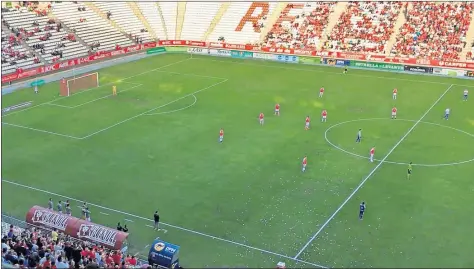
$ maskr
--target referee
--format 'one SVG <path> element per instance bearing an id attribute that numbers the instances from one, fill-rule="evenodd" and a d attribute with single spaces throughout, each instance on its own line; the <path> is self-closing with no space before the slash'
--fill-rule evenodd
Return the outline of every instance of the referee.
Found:
<path id="1" fill-rule="evenodd" d="M 160 230 L 159 227 L 159 222 L 160 218 L 158 212 L 159 211 L 155 211 L 153 218 L 154 216 L 154 229 L 156 230 Z"/>

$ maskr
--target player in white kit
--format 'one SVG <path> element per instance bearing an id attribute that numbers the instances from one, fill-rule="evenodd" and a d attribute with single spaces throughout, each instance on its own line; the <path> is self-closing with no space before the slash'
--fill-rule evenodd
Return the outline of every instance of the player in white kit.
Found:
<path id="1" fill-rule="evenodd" d="M 450 109 L 451 108 L 447 108 L 445 111 L 444 119 L 447 120 L 449 119 Z"/>
<path id="2" fill-rule="evenodd" d="M 466 88 L 463 93 L 463 100 L 466 101 L 467 101 L 468 97 L 468 91 Z"/>

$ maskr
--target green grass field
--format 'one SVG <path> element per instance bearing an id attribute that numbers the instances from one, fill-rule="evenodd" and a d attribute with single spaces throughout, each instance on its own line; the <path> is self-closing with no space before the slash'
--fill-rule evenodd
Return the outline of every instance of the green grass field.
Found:
<path id="1" fill-rule="evenodd" d="M 474 81 L 466 80 L 355 70 L 344 76 L 339 68 L 307 66 L 206 57 L 192 57 L 182 54 L 167 54 L 99 70 L 101 87 L 80 92 L 65 98 L 58 97 L 59 83 L 46 84 L 36 96 L 30 88 L 3 96 L 2 108 L 28 101 L 34 102 L 31 107 L 10 112 L 2 118 L 2 211 L 22 219 L 30 207 L 36 204 L 46 206 L 48 198 L 89 202 L 93 221 L 113 227 L 120 221 L 129 225 L 131 251 L 146 255 L 146 246 L 158 237 L 181 246 L 181 262 L 184 267 L 274 267 L 278 261 L 285 261 L 288 267 L 313 267 L 317 265 L 335 267 L 473 267 L 474 179 L 474 100 L 462 101 L 462 91 L 467 88 L 473 91 Z M 167 232 L 155 232 L 149 227 L 154 210 L 159 210 Z M 358 206 L 361 201 L 367 202 L 367 212 L 363 221 L 358 220 Z M 376 162 L 370 163 L 367 158 L 371 146 L 376 146 Z M 414 162 L 412 179 L 406 180 L 407 162 Z M 312 130 L 303 130 L 306 115 L 312 116 Z M 358 128 L 363 128 L 363 143 L 354 143 Z M 301 160 L 308 155 L 308 171 L 301 173 Z M 320 123 L 321 109 L 328 109 L 328 122 Z M 218 143 L 218 132 L 221 127 L 225 129 L 225 143 Z M 281 103 L 281 117 L 273 116 L 275 102 Z M 112 83 L 118 86 L 118 97 L 109 97 Z M 257 118 L 260 112 L 265 112 L 265 126 L 259 126 Z M 398 119 L 390 120 L 391 107 L 398 107 Z M 452 108 L 451 118 L 447 121 L 442 118 L 446 107 Z M 392 100 L 392 88 L 399 88 L 398 100 Z M 324 98 L 317 98 L 321 86 L 326 88 Z M 79 208 L 74 207 L 74 215 L 80 216 Z"/>

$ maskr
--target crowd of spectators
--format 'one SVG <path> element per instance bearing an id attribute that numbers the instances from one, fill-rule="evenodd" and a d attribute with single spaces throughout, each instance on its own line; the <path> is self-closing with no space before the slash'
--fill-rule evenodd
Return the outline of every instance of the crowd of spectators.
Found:
<path id="1" fill-rule="evenodd" d="M 327 26 L 330 14 L 331 14 L 336 3 L 326 2 L 309 2 L 305 4 L 288 4 L 273 27 L 269 32 L 264 39 L 264 46 L 278 48 L 296 48 L 300 49 L 304 48 L 311 49 L 315 49 Z"/>
<path id="2" fill-rule="evenodd" d="M 339 20 L 328 37 L 328 41 L 324 46 L 329 49 L 348 51 L 380 53 L 385 52 L 387 43 L 394 31 L 395 23 L 403 6 L 403 2 L 350 2 L 345 12 L 340 16 Z"/>
<path id="3" fill-rule="evenodd" d="M 152 268 L 146 264 L 141 264 L 138 259 L 134 256 L 124 254 L 119 251 L 111 251 L 99 245 L 77 240 L 59 233 L 55 230 L 49 231 L 42 229 L 32 228 L 24 229 L 2 222 L 2 268 L 26 268 L 49 269 L 82 268 Z"/>
<path id="4" fill-rule="evenodd" d="M 466 45 L 466 35 L 471 21 L 474 2 L 413 2 L 413 7 L 408 11 L 406 23 L 402 27 L 391 52 L 392 55 L 402 56 L 421 57 L 442 60 L 460 60 L 460 53 Z"/>

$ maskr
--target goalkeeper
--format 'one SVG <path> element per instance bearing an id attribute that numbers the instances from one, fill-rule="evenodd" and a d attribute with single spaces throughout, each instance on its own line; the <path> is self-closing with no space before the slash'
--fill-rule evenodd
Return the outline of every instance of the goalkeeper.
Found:
<path id="1" fill-rule="evenodd" d="M 115 96 L 117 95 L 117 92 L 115 84 L 113 87 L 112 85 L 112 95 Z"/>

